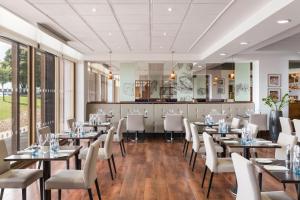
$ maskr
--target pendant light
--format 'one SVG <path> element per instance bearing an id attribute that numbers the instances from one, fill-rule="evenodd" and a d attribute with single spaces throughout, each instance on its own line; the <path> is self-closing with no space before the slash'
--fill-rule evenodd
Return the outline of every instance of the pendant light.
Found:
<path id="1" fill-rule="evenodd" d="M 112 70 L 110 70 L 108 76 L 108 80 L 112 80 L 113 79 L 113 75 L 111 71 Z M 109 51 L 109 56 L 110 54 L 109 58 L 110 56 L 110 63 L 109 68 L 111 68 L 112 64 L 111 66 L 111 57 L 112 51 Z"/>
<path id="2" fill-rule="evenodd" d="M 174 60 L 173 61 L 174 51 L 172 51 L 172 71 L 169 78 L 171 80 L 175 80 L 176 79 L 176 75 L 174 69 L 173 70 L 174 64 L 173 62 Z"/>

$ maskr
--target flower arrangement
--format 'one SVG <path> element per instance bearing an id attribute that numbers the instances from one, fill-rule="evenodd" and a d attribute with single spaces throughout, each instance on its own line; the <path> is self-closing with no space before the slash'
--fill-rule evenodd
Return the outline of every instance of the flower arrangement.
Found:
<path id="1" fill-rule="evenodd" d="M 281 99 L 280 101 L 277 97 L 272 96 L 268 96 L 268 97 L 262 99 L 262 100 L 265 104 L 265 105 L 269 106 L 272 111 L 282 111 L 282 110 L 290 101 L 288 93 L 286 93 Z"/>

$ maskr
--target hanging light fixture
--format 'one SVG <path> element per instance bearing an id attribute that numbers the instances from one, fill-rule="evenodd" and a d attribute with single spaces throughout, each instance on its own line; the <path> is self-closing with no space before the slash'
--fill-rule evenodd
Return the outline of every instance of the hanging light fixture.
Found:
<path id="1" fill-rule="evenodd" d="M 175 80 L 176 79 L 176 75 L 173 68 L 174 66 L 174 62 L 173 64 L 174 59 L 173 61 L 174 51 L 172 51 L 172 71 L 169 78 L 171 80 Z"/>
<path id="2" fill-rule="evenodd" d="M 110 70 L 108 76 L 108 80 L 112 80 L 113 79 L 113 75 L 111 71 L 112 70 Z M 110 58 L 110 63 L 109 68 L 111 68 L 112 64 L 111 66 L 111 57 L 112 51 L 109 52 Z"/>

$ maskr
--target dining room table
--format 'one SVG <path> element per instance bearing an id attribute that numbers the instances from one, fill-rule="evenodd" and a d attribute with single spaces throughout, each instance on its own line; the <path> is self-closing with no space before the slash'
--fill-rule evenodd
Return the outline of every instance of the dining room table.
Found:
<path id="1" fill-rule="evenodd" d="M 93 131 L 97 132 L 98 131 L 98 127 L 101 127 L 107 129 L 113 124 L 111 122 L 107 122 L 95 123 L 85 122 L 81 125 L 83 125 L 83 127 L 93 127 Z M 103 134 L 104 132 L 103 130 L 99 131 Z"/>
<path id="2" fill-rule="evenodd" d="M 203 127 L 201 128 L 206 127 L 212 127 L 219 126 L 219 123 L 217 122 L 207 123 L 203 121 L 196 121 L 198 122 L 194 122 L 192 123 L 199 127 Z"/>
<path id="3" fill-rule="evenodd" d="M 70 139 L 74 141 L 74 145 L 79 147 L 81 139 L 82 140 L 85 140 L 96 141 L 101 134 L 101 132 L 87 132 L 77 133 L 70 131 L 64 131 L 66 132 L 57 134 L 58 139 L 65 139 L 69 140 Z"/>
<path id="4" fill-rule="evenodd" d="M 43 165 L 43 179 L 45 183 L 51 176 L 51 162 L 54 161 L 68 161 L 71 157 L 75 156 L 75 168 L 78 170 L 82 169 L 81 168 L 81 160 L 79 159 L 79 155 L 80 149 L 83 147 L 79 146 L 60 146 L 58 151 L 55 153 L 50 153 L 50 151 L 46 152 L 43 151 L 37 147 L 29 147 L 16 153 L 4 158 L 4 161 L 10 161 L 8 162 L 17 161 L 21 162 L 24 161 L 42 161 Z M 44 188 L 43 192 L 44 200 L 51 200 L 51 191 Z"/>
<path id="5" fill-rule="evenodd" d="M 285 184 L 294 184 L 296 189 L 297 195 L 297 199 L 300 200 L 300 173 L 296 173 L 296 171 L 293 167 L 291 163 L 287 163 L 285 160 L 267 159 L 263 158 L 265 159 L 256 159 L 253 161 L 254 165 L 258 166 L 263 172 L 265 172 L 272 177 L 277 181 L 280 183 Z"/>

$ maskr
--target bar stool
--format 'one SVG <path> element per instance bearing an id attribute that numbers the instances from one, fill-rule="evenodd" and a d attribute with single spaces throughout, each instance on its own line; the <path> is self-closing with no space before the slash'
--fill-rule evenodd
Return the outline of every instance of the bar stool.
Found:
<path id="1" fill-rule="evenodd" d="M 164 124 L 164 128 L 165 136 L 169 131 L 171 134 L 170 139 L 166 141 L 168 141 L 172 142 L 174 140 L 174 136 L 173 138 L 175 132 L 183 133 L 183 116 L 180 114 L 167 114 L 165 117 Z"/>
<path id="2" fill-rule="evenodd" d="M 135 134 L 135 139 L 134 139 L 137 143 L 138 139 L 138 133 L 142 132 L 143 134 L 145 133 L 145 129 L 144 116 L 143 114 L 131 114 L 127 115 L 127 120 L 126 124 L 127 130 L 126 129 L 127 134 L 127 142 L 129 137 L 128 135 L 130 132 L 134 132 Z"/>

